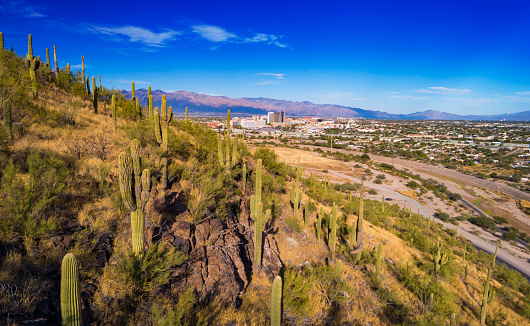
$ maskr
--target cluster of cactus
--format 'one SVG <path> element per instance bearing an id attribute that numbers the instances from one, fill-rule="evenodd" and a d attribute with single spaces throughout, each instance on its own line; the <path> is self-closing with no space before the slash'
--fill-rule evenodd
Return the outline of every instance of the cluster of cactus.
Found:
<path id="1" fill-rule="evenodd" d="M 446 264 L 448 260 L 449 256 L 446 252 L 442 253 L 441 251 L 442 245 L 441 243 L 438 243 L 437 248 L 437 250 L 433 257 L 435 275 L 439 275 L 442 266 Z"/>
<path id="2" fill-rule="evenodd" d="M 301 173 L 302 171 L 300 161 L 300 157 L 298 160 L 298 167 L 296 170 L 296 178 L 294 182 L 293 181 L 292 186 L 290 194 L 290 200 L 293 206 L 293 216 L 296 220 L 298 213 L 298 209 L 300 205 L 302 193 L 301 194 L 300 183 Z"/>
<path id="3" fill-rule="evenodd" d="M 78 262 L 74 254 L 69 253 L 64 256 L 62 261 L 61 272 L 61 283 L 60 294 L 61 308 L 62 326 L 81 326 L 82 324 L 81 306 L 79 281 L 78 274 Z"/>
<path id="4" fill-rule="evenodd" d="M 276 276 L 273 282 L 271 298 L 271 326 L 280 326 L 282 317 L 282 279 L 280 276 Z"/>
<path id="5" fill-rule="evenodd" d="M 332 209 L 331 219 L 330 224 L 330 234 L 328 238 L 329 240 L 329 247 L 332 254 L 332 260 L 335 260 L 335 250 L 337 238 L 337 222 L 338 216 L 337 207 L 335 203 L 334 202 Z"/>
<path id="6" fill-rule="evenodd" d="M 40 57 L 35 58 L 33 55 L 32 42 L 32 36 L 30 33 L 28 36 L 28 52 L 25 59 L 26 66 L 29 68 L 29 73 L 31 82 L 32 94 L 34 98 L 38 98 L 38 86 L 36 76 L 36 72 L 39 68 L 41 63 L 40 61 Z"/>
<path id="7" fill-rule="evenodd" d="M 481 308 L 480 313 L 480 324 L 481 326 L 485 325 L 487 306 L 489 304 L 494 300 L 496 292 L 495 289 L 490 289 L 490 285 L 491 277 L 495 264 L 499 243 L 498 241 L 497 243 L 491 267 L 488 270 L 487 278 L 484 285 L 484 290 Z"/>
<path id="8" fill-rule="evenodd" d="M 131 220 L 132 242 L 133 254 L 137 257 L 142 257 L 144 248 L 144 230 L 145 226 L 144 215 L 144 208 L 149 198 L 151 186 L 151 178 L 149 169 L 141 170 L 141 162 L 139 141 L 134 139 L 131 144 L 131 155 L 123 152 L 119 154 L 119 176 L 120 192 L 126 208 L 131 212 Z"/>
<path id="9" fill-rule="evenodd" d="M 375 279 L 377 283 L 380 279 L 381 267 L 381 263 L 382 259 L 381 257 L 382 247 L 382 243 L 379 243 L 379 244 L 376 251 L 376 264 Z"/>
<path id="10" fill-rule="evenodd" d="M 351 254 L 355 254 L 361 252 L 363 248 L 363 237 L 364 233 L 363 226 L 364 217 L 363 219 L 364 211 L 364 186 L 362 181 L 361 183 L 360 196 L 359 215 L 357 221 L 352 225 L 352 229 L 350 233 L 350 240 L 352 248 Z"/>
<path id="11" fill-rule="evenodd" d="M 157 106 L 155 109 L 154 119 L 154 131 L 157 142 L 159 143 L 162 150 L 162 156 L 161 160 L 162 170 L 162 183 L 163 189 L 168 189 L 168 161 L 167 157 L 168 147 L 168 134 L 169 126 L 173 118 L 172 107 L 170 106 L 168 111 L 167 105 L 166 96 L 165 94 L 162 97 L 161 108 L 160 112 Z"/>

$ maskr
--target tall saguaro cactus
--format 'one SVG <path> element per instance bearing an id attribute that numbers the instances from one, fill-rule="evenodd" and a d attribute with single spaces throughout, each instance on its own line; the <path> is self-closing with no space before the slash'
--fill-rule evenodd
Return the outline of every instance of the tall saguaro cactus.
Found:
<path id="1" fill-rule="evenodd" d="M 364 214 L 364 186 L 362 181 L 361 184 L 360 197 L 359 212 L 359 216 L 356 222 L 353 226 L 353 230 L 352 231 L 350 240 L 352 244 L 352 249 L 351 254 L 353 254 L 361 252 L 363 248 L 363 238 L 364 232 L 363 228 Z"/>
<path id="2" fill-rule="evenodd" d="M 82 326 L 81 302 L 80 297 L 80 289 L 78 275 L 78 262 L 74 254 L 69 253 L 64 256 L 62 261 L 61 272 L 61 283 L 60 294 L 61 308 L 62 326 Z"/>
<path id="3" fill-rule="evenodd" d="M 49 48 L 46 48 L 46 68 L 50 73 L 51 71 L 51 64 L 49 52 Z"/>
<path id="4" fill-rule="evenodd" d="M 321 234 L 323 214 L 323 208 L 321 205 L 320 210 L 318 216 L 316 228 L 317 228 L 317 239 L 320 240 L 321 238 Z"/>
<path id="5" fill-rule="evenodd" d="M 337 211 L 337 207 L 335 203 L 334 202 L 332 209 L 331 219 L 330 224 L 331 229 L 330 231 L 331 233 L 329 237 L 329 244 L 328 244 L 332 254 L 332 260 L 335 260 L 335 250 L 337 238 L 337 220 L 338 216 Z"/>
<path id="6" fill-rule="evenodd" d="M 134 103 L 136 102 L 135 89 L 135 84 L 136 83 L 132 82 L 132 102 Z"/>
<path id="7" fill-rule="evenodd" d="M 0 32 L 0 50 L 4 50 L 4 43 L 3 34 L 4 33 Z"/>
<path id="8" fill-rule="evenodd" d="M 341 277 L 342 267 L 342 262 L 340 259 L 336 265 L 335 275 L 335 279 L 336 281 L 340 281 Z"/>
<path id="9" fill-rule="evenodd" d="M 498 241 L 496 247 L 491 267 L 488 270 L 487 278 L 484 286 L 484 290 L 481 308 L 480 313 L 480 324 L 481 326 L 485 325 L 486 316 L 487 308 L 488 304 L 492 302 L 495 296 L 495 289 L 490 289 L 490 285 L 491 277 L 495 264 L 499 243 Z"/>
<path id="10" fill-rule="evenodd" d="M 246 188 L 246 177 L 247 171 L 246 164 L 243 164 L 242 172 L 243 182 L 243 192 L 245 192 Z"/>
<path id="11" fill-rule="evenodd" d="M 168 149 L 168 132 L 169 126 L 173 118 L 172 107 L 170 106 L 168 112 L 166 96 L 165 93 L 162 97 L 161 110 L 159 111 L 158 107 L 155 108 L 154 123 L 154 129 L 156 138 L 162 150 L 162 156 L 161 160 L 162 170 L 162 184 L 164 190 L 168 188 L 168 161 L 167 157 Z"/>
<path id="12" fill-rule="evenodd" d="M 58 76 L 59 70 L 57 59 L 57 54 L 56 47 L 54 44 L 54 55 L 55 71 L 55 75 Z"/>
<path id="13" fill-rule="evenodd" d="M 291 203 L 293 204 L 293 217 L 296 219 L 298 211 L 299 205 L 300 207 L 301 195 L 300 182 L 301 172 L 300 157 L 298 163 L 298 167 L 296 170 L 296 178 L 292 185 L 290 196 Z"/>
<path id="14" fill-rule="evenodd" d="M 117 105 L 115 95 L 112 95 L 111 108 L 113 125 L 115 131 L 116 130 L 117 122 Z"/>
<path id="15" fill-rule="evenodd" d="M 96 80 L 94 75 L 92 78 L 92 98 L 93 102 L 94 114 L 97 114 L 98 112 L 98 90 L 96 86 Z"/>
<path id="16" fill-rule="evenodd" d="M 223 168 L 225 165 L 225 160 L 223 152 L 223 144 L 219 134 L 217 135 L 218 151 L 218 157 L 220 165 Z"/>
<path id="17" fill-rule="evenodd" d="M 81 56 L 82 60 L 82 83 L 85 84 L 86 82 L 85 75 L 85 71 L 84 56 Z"/>
<path id="18" fill-rule="evenodd" d="M 376 253 L 376 270 L 375 277 L 376 281 L 379 281 L 380 277 L 381 267 L 381 257 L 382 247 L 382 243 L 379 243 Z"/>
<path id="19" fill-rule="evenodd" d="M 188 119 L 188 107 L 186 107 L 185 110 L 185 120 L 187 123 Z"/>
<path id="20" fill-rule="evenodd" d="M 119 154 L 119 174 L 120 190 L 122 198 L 126 207 L 131 213 L 131 235 L 133 254 L 137 257 L 142 257 L 144 248 L 144 231 L 145 227 L 144 214 L 144 208 L 149 198 L 151 185 L 150 178 L 151 180 L 149 169 L 141 170 L 141 161 L 139 143 L 136 139 L 131 142 L 131 156 L 123 152 Z"/>
<path id="21" fill-rule="evenodd" d="M 281 326 L 282 314 L 282 279 L 280 276 L 276 276 L 272 286 L 271 303 L 271 326 Z"/>
<path id="22" fill-rule="evenodd" d="M 255 203 L 257 207 L 251 214 L 251 218 L 254 222 L 254 254 L 255 270 L 257 271 L 261 267 L 262 239 L 264 228 L 266 224 L 270 218 L 271 211 L 269 208 L 263 215 L 263 202 L 258 202 L 260 203 Z M 256 200 L 254 194 L 251 197 L 251 202 Z"/>
<path id="23" fill-rule="evenodd" d="M 435 275 L 439 275 L 442 266 L 446 264 L 448 260 L 448 255 L 446 252 L 442 253 L 441 250 L 442 244 L 438 243 L 437 251 L 433 257 L 433 259 L 435 270 Z"/>

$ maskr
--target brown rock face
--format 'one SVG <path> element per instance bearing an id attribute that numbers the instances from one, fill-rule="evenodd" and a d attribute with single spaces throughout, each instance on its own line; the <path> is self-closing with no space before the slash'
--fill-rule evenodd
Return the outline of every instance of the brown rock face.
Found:
<path id="1" fill-rule="evenodd" d="M 160 241 L 165 241 L 173 245 L 181 252 L 189 255 L 188 261 L 173 272 L 172 287 L 184 288 L 193 287 L 201 303 L 216 298 L 232 303 L 236 302 L 238 295 L 243 294 L 252 277 L 253 265 L 253 252 L 254 248 L 253 239 L 253 223 L 248 217 L 244 218 L 248 210 L 244 208 L 240 214 L 241 224 L 234 213 L 230 212 L 226 222 L 215 218 L 206 218 L 196 225 L 186 222 L 187 214 L 179 207 L 175 221 L 171 225 L 153 226 L 151 232 L 153 242 Z M 271 235 L 264 235 L 263 264 L 260 272 L 273 279 L 282 267 L 275 241 Z M 165 203 L 171 208 L 171 203 Z"/>

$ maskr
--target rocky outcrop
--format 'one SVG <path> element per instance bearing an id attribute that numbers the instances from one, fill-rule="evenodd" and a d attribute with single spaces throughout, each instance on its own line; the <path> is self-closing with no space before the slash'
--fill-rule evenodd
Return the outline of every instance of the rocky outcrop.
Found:
<path id="1" fill-rule="evenodd" d="M 253 253 L 254 249 L 253 236 L 254 229 L 252 221 L 246 216 L 248 211 L 244 204 L 241 210 L 241 220 L 230 210 L 227 220 L 223 221 L 214 217 L 208 217 L 195 225 L 189 222 L 189 215 L 187 211 L 182 211 L 180 201 L 179 213 L 172 224 L 165 223 L 161 226 L 153 226 L 149 233 L 153 235 L 152 242 L 163 241 L 171 244 L 181 252 L 189 256 L 188 261 L 176 269 L 172 275 L 172 286 L 185 289 L 190 287 L 194 288 L 200 302 L 207 302 L 214 298 L 233 303 L 237 303 L 237 297 L 243 293 L 253 277 Z M 272 235 L 264 236 L 262 267 L 258 272 L 272 279 L 278 274 L 282 266 L 277 247 Z M 171 204 L 167 208 L 171 211 Z"/>

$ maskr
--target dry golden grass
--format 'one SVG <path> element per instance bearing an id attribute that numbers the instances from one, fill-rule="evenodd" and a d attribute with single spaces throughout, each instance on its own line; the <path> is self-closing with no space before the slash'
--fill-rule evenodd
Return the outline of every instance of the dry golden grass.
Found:
<path id="1" fill-rule="evenodd" d="M 310 152 L 302 150 L 278 147 L 270 147 L 277 153 L 279 161 L 284 161 L 288 164 L 297 166 L 298 162 L 298 157 L 300 157 L 300 162 L 303 168 L 310 168 L 324 170 L 349 171 L 351 170 L 345 163 L 335 160 L 320 156 L 320 154 Z"/>

